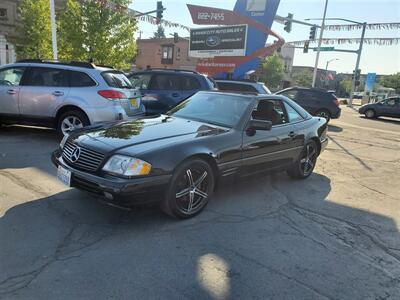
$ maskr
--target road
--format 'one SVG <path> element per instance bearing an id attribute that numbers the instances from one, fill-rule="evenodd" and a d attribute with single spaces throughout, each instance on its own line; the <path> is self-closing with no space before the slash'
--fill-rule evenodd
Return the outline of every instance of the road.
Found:
<path id="1" fill-rule="evenodd" d="M 396 120 L 369 120 L 361 118 L 352 109 L 344 108 L 341 119 L 331 121 L 328 148 L 320 157 L 314 174 L 305 181 L 293 181 L 283 174 L 258 177 L 220 187 L 204 212 L 191 220 L 178 221 L 165 216 L 157 208 L 137 208 L 132 211 L 123 211 L 104 205 L 85 193 L 62 186 L 55 178 L 55 170 L 50 161 L 50 152 L 57 147 L 58 141 L 53 131 L 26 127 L 7 127 L 0 130 L 0 299 L 400 299 L 400 124 Z"/>

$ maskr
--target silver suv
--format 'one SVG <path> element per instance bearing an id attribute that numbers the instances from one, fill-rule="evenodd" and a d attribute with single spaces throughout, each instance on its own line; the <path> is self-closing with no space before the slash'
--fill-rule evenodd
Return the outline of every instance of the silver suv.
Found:
<path id="1" fill-rule="evenodd" d="M 68 63 L 52 62 L 46 62 L 38 60 L 26 60 L 0 67 L 0 123 L 38 125 L 55 128 L 64 135 L 75 129 L 100 122 L 126 119 L 144 113 L 145 109 L 141 101 L 140 92 L 132 87 L 130 82 L 122 72 L 117 71 L 110 67 L 100 66 L 84 62 L 72 62 Z"/>

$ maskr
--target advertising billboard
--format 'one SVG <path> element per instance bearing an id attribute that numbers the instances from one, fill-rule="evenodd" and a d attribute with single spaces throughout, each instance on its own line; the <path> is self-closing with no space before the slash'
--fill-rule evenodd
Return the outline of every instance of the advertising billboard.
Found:
<path id="1" fill-rule="evenodd" d="M 189 57 L 209 58 L 217 56 L 244 56 L 246 51 L 247 25 L 241 25 L 217 27 L 213 27 L 194 29 L 190 30 L 190 40 Z"/>

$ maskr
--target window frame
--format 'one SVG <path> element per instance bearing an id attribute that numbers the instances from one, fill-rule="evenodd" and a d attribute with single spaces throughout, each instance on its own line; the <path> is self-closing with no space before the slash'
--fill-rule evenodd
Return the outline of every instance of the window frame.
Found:
<path id="1" fill-rule="evenodd" d="M 168 44 L 164 44 L 166 45 L 161 45 L 161 64 L 173 64 L 174 58 L 174 45 Z M 170 49 L 171 49 L 171 53 L 169 50 L 167 50 L 167 58 L 164 58 L 163 53 L 164 55 L 164 49 Z M 169 57 L 169 54 L 171 54 L 171 57 Z"/>

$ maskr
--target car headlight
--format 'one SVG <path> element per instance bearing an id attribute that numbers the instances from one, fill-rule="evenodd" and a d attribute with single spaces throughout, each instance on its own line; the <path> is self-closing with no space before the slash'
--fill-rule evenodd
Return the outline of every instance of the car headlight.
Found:
<path id="1" fill-rule="evenodd" d="M 69 136 L 67 133 L 65 136 L 64 134 L 64 136 L 60 143 L 60 147 L 62 150 Z"/>
<path id="2" fill-rule="evenodd" d="M 103 167 L 103 171 L 119 175 L 128 176 L 135 176 L 148 175 L 151 170 L 151 164 L 139 159 L 127 156 L 121 155 L 113 155 L 107 162 Z"/>

